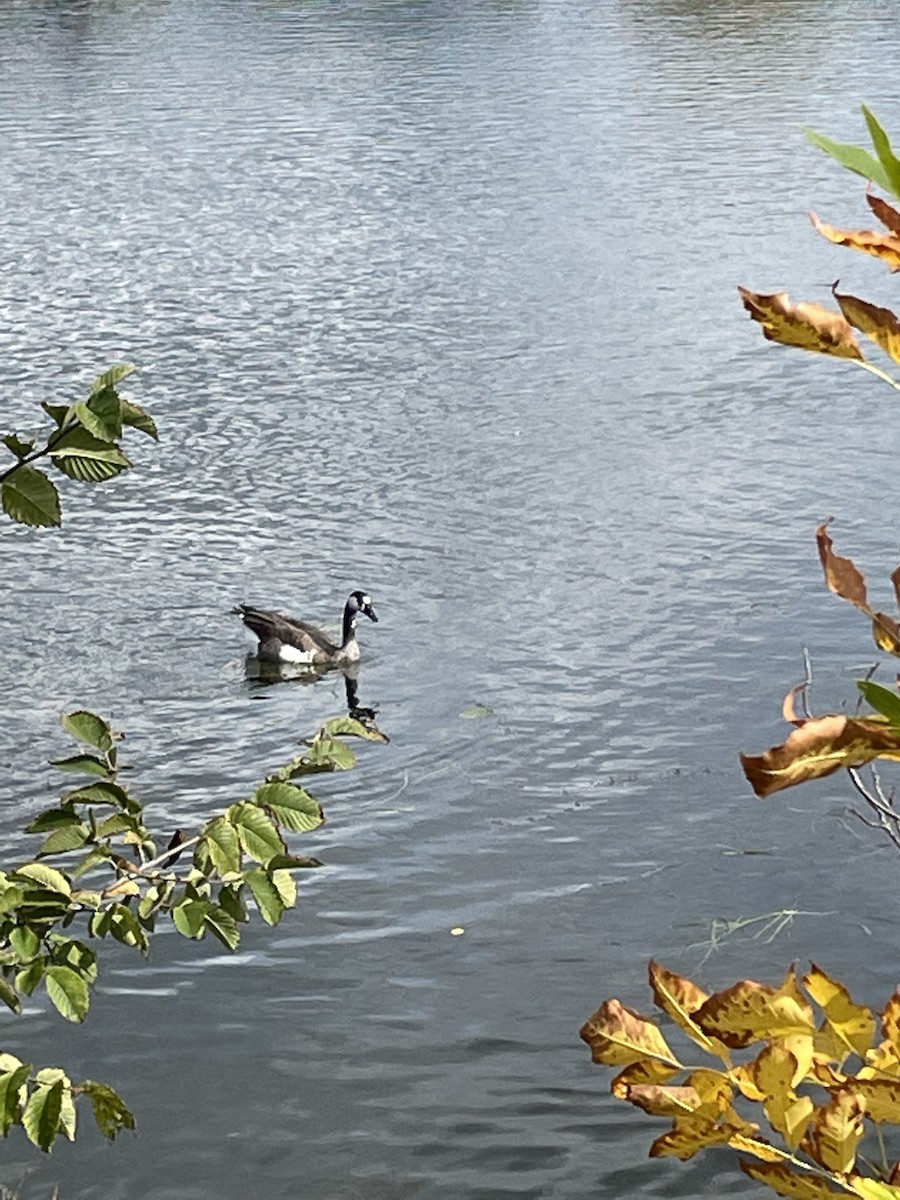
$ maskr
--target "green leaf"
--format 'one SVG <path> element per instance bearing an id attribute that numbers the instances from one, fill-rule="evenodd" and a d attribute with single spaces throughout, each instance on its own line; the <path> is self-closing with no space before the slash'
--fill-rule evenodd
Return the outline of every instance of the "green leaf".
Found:
<path id="1" fill-rule="evenodd" d="M 69 477 L 84 482 L 101 482 L 111 478 L 132 465 L 130 461 L 121 449 L 96 437 L 83 427 L 77 426 L 59 436 L 49 453 L 55 466 Z"/>
<path id="2" fill-rule="evenodd" d="M 171 909 L 171 914 L 175 927 L 182 936 L 194 939 L 202 938 L 206 930 L 206 916 L 213 907 L 208 900 L 192 899 L 187 899 Z"/>
<path id="3" fill-rule="evenodd" d="M 109 766 L 103 761 L 95 756 L 87 754 L 78 754 L 61 759 L 51 761 L 51 765 L 62 771 L 81 773 L 104 778 L 110 774 Z"/>
<path id="4" fill-rule="evenodd" d="M 65 803 L 102 804 L 110 804 L 130 812 L 134 805 L 126 790 L 119 785 L 106 780 L 99 780 L 93 783 L 86 784 L 67 793 L 64 798 Z"/>
<path id="5" fill-rule="evenodd" d="M 135 1117 L 126 1106 L 120 1095 L 107 1085 L 90 1080 L 85 1080 L 79 1085 L 78 1092 L 86 1096 L 90 1102 L 95 1120 L 100 1131 L 107 1139 L 113 1140 L 122 1129 L 135 1130 Z"/>
<path id="6" fill-rule="evenodd" d="M 135 913 L 125 905 L 115 904 L 109 911 L 110 916 L 109 931 L 116 940 L 129 947 L 138 948 L 145 954 L 149 951 L 149 944 L 146 933 L 141 926 Z"/>
<path id="7" fill-rule="evenodd" d="M 88 401 L 75 404 L 75 413 L 81 423 L 93 437 L 107 444 L 115 444 L 122 435 L 122 415 L 120 398 L 113 387 L 108 387 L 92 394 Z"/>
<path id="8" fill-rule="evenodd" d="M 862 110 L 872 141 L 880 162 L 889 181 L 889 187 L 895 196 L 900 196 L 900 161 L 893 154 L 888 136 L 871 111 L 867 106 L 862 105 Z"/>
<path id="9" fill-rule="evenodd" d="M 211 905 L 205 915 L 204 919 L 206 927 L 221 942 L 231 951 L 235 950 L 240 941 L 240 932 L 233 917 L 222 908 L 215 905 Z"/>
<path id="10" fill-rule="evenodd" d="M 108 752 L 114 745 L 115 736 L 109 724 L 95 713 L 85 710 L 79 710 L 62 715 L 60 719 L 63 727 L 71 736 L 90 745 L 104 753 Z"/>
<path id="11" fill-rule="evenodd" d="M 892 191 L 891 182 L 880 162 L 870 152 L 859 146 L 837 142 L 806 127 L 803 132 L 810 143 L 823 151 L 845 168 L 877 184 L 888 191 Z"/>
<path id="12" fill-rule="evenodd" d="M 174 891 L 175 885 L 174 880 L 163 880 L 147 889 L 138 906 L 138 914 L 140 918 L 148 919 L 161 908 L 167 905 Z"/>
<path id="13" fill-rule="evenodd" d="M 318 733 L 309 748 L 308 758 L 313 765 L 324 767 L 331 770 L 349 770 L 356 764 L 356 756 L 351 748 L 337 738 Z"/>
<path id="14" fill-rule="evenodd" d="M 6 515 L 16 522 L 33 527 L 59 526 L 61 522 L 59 496 L 56 487 L 43 472 L 29 465 L 16 467 L 0 486 L 0 502 Z"/>
<path id="15" fill-rule="evenodd" d="M 49 834 L 42 843 L 38 851 L 38 857 L 44 857 L 52 854 L 67 853 L 81 848 L 91 835 L 87 826 L 81 823 L 72 826 L 64 827 Z"/>
<path id="16" fill-rule="evenodd" d="M 356 719 L 349 716 L 342 716 L 329 719 L 324 725 L 324 729 L 327 734 L 333 736 L 352 736 L 375 742 L 388 742 L 387 737 L 380 730 L 368 726 Z"/>
<path id="17" fill-rule="evenodd" d="M 16 1014 L 20 1014 L 22 1010 L 21 1002 L 16 991 L 5 977 L 0 976 L 0 1000 L 10 1009 Z"/>
<path id="18" fill-rule="evenodd" d="M 280 834 L 262 809 L 250 802 L 242 802 L 229 807 L 225 815 L 236 831 L 241 845 L 246 853 L 255 860 L 264 864 L 276 854 L 284 853 L 286 848 Z"/>
<path id="19" fill-rule="evenodd" d="M 272 872 L 285 869 L 289 870 L 300 869 L 317 869 L 325 865 L 322 861 L 310 856 L 300 856 L 289 854 L 275 855 L 266 865 L 267 871 Z"/>
<path id="20" fill-rule="evenodd" d="M 283 915 L 285 907 L 278 890 L 264 869 L 258 867 L 248 870 L 245 874 L 245 880 L 252 893 L 258 909 L 264 921 L 271 926 L 277 925 Z"/>
<path id="21" fill-rule="evenodd" d="M 38 985 L 43 977 L 46 964 L 46 959 L 42 957 L 35 959 L 26 967 L 15 975 L 15 987 L 18 992 L 30 996 Z"/>
<path id="22" fill-rule="evenodd" d="M 9 882 L 4 878 L 2 886 L 0 886 L 0 916 L 18 907 L 24 898 L 24 890 Z"/>
<path id="23" fill-rule="evenodd" d="M 153 419 L 147 411 L 132 401 L 122 398 L 122 420 L 124 425 L 132 427 L 157 441 L 159 440 L 157 427 Z"/>
<path id="24" fill-rule="evenodd" d="M 129 363 L 121 363 L 113 366 L 96 378 L 91 385 L 90 394 L 91 398 L 109 388 L 117 386 L 120 382 L 134 373 L 136 365 Z"/>
<path id="25" fill-rule="evenodd" d="M 7 434 L 1 439 L 14 456 L 20 460 L 28 456 L 35 449 L 35 442 L 32 440 L 26 442 L 20 439 L 14 434 Z"/>
<path id="26" fill-rule="evenodd" d="M 45 976 L 45 985 L 49 997 L 61 1016 L 72 1022 L 82 1022 L 86 1016 L 90 1002 L 88 984 L 82 976 L 70 967 L 61 965 L 54 965 L 47 968 Z"/>
<path id="27" fill-rule="evenodd" d="M 870 680 L 857 680 L 857 686 L 869 705 L 888 719 L 891 725 L 900 726 L 900 693 L 893 689 L 889 689 Z"/>
<path id="28" fill-rule="evenodd" d="M 297 883 L 288 869 L 272 871 L 270 877 L 286 910 L 295 907 L 297 899 Z"/>
<path id="29" fill-rule="evenodd" d="M 318 802 L 304 790 L 288 782 L 269 782 L 259 787 L 253 797 L 254 803 L 268 810 L 277 822 L 293 832 L 305 832 L 317 828 L 324 820 L 323 812 Z"/>
<path id="30" fill-rule="evenodd" d="M 127 813 L 117 812 L 107 817 L 97 826 L 96 833 L 97 838 L 108 838 L 125 831 L 134 831 L 140 824 L 135 817 Z"/>
<path id="31" fill-rule="evenodd" d="M 96 963 L 96 956 L 91 948 L 79 940 L 67 938 L 57 934 L 51 934 L 49 939 L 53 946 L 52 957 L 54 964 L 69 966 L 89 982 L 95 981 L 98 975 L 98 969 Z"/>
<path id="32" fill-rule="evenodd" d="M 236 922 L 243 923 L 248 920 L 248 914 L 243 899 L 243 884 L 222 886 L 219 890 L 218 901 L 223 910 Z"/>
<path id="33" fill-rule="evenodd" d="M 59 1130 L 63 1103 L 64 1080 L 58 1079 L 50 1086 L 37 1085 L 31 1093 L 22 1114 L 22 1124 L 26 1134 L 31 1142 L 44 1151 L 49 1150 Z"/>
<path id="34" fill-rule="evenodd" d="M 58 829 L 80 824 L 80 817 L 71 807 L 54 807 L 39 814 L 26 828 L 26 832 L 33 833 L 41 833 L 52 832 Z"/>
<path id="35" fill-rule="evenodd" d="M 17 868 L 12 874 L 12 878 L 18 880 L 25 880 L 36 883 L 42 888 L 58 894 L 67 898 L 71 897 L 71 885 L 68 879 L 59 871 L 43 863 L 33 862 Z"/>
<path id="36" fill-rule="evenodd" d="M 18 1123 L 21 1118 L 21 1107 L 26 1099 L 26 1085 L 32 1069 L 30 1064 L 22 1063 L 15 1067 L 8 1066 L 9 1061 L 19 1062 L 10 1055 L 4 1055 L 4 1064 L 6 1068 L 0 1076 L 0 1133 L 6 1138 L 12 1125 Z"/>
<path id="37" fill-rule="evenodd" d="M 38 1085 L 51 1087 L 58 1083 L 62 1086 L 61 1106 L 58 1127 L 58 1131 L 63 1132 L 70 1141 L 74 1141 L 76 1125 L 76 1114 L 73 1100 L 71 1079 L 59 1068 L 51 1068 L 47 1067 L 38 1071 L 35 1078 Z"/>
<path id="38" fill-rule="evenodd" d="M 54 421 L 58 429 L 64 425 L 72 412 L 71 406 L 63 405 L 57 405 L 47 402 L 42 402 L 41 406 Z"/>
<path id="39" fill-rule="evenodd" d="M 208 852 L 213 865 L 220 875 L 226 875 L 238 872 L 241 867 L 241 848 L 239 838 L 235 827 L 223 817 L 218 817 L 209 823 L 205 830 Z"/>
<path id="40" fill-rule="evenodd" d="M 41 938 L 30 928 L 26 926 L 15 927 L 10 935 L 9 940 L 19 962 L 24 964 L 29 962 L 37 956 L 41 949 Z"/>

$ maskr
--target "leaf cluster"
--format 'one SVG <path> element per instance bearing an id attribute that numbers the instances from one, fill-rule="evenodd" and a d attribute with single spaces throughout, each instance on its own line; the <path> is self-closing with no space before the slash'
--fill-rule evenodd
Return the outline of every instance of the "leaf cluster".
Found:
<path id="1" fill-rule="evenodd" d="M 99 376 L 92 385 L 87 399 L 67 406 L 47 403 L 41 405 L 53 424 L 50 430 L 40 441 L 37 436 L 23 438 L 14 433 L 5 434 L 0 440 L 16 462 L 0 474 L 0 507 L 14 522 L 36 527 L 61 525 L 60 497 L 56 486 L 46 473 L 33 464 L 46 457 L 54 468 L 71 479 L 92 483 L 108 481 L 132 465 L 120 445 L 124 429 L 129 426 L 157 440 L 157 429 L 151 416 L 141 407 L 118 392 L 118 384 L 133 372 L 134 366 L 120 363 Z"/>
<path id="2" fill-rule="evenodd" d="M 147 826 L 144 805 L 122 780 L 119 747 L 122 735 L 99 715 L 82 709 L 62 717 L 63 728 L 82 745 L 79 751 L 52 764 L 77 780 L 55 803 L 35 816 L 26 830 L 42 839 L 31 861 L 0 875 L 0 998 L 14 1013 L 22 1012 L 22 999 L 42 988 L 60 1015 L 73 1023 L 85 1020 L 98 968 L 92 941 L 109 938 L 147 955 L 156 923 L 166 918 L 182 936 L 199 941 L 209 934 L 233 952 L 253 906 L 266 924 L 276 925 L 297 900 L 296 871 L 321 867 L 319 859 L 292 852 L 288 836 L 313 831 L 325 820 L 319 801 L 294 781 L 298 776 L 352 767 L 356 759 L 343 737 L 386 741 L 380 731 L 347 717 L 327 721 L 305 745 L 303 753 L 275 772 L 249 796 L 235 801 L 189 836 L 177 829 L 162 847 L 160 837 Z M 8 1055 L 0 1055 L 0 1130 L 5 1135 L 12 1125 L 21 1125 L 34 1144 L 48 1150 L 57 1136 L 75 1137 L 74 1096 L 86 1095 L 103 1134 L 111 1138 L 122 1128 L 133 1128 L 134 1118 L 119 1096 L 104 1084 L 74 1084 L 56 1067 L 36 1072 Z M 84 938 L 71 935 L 81 925 Z"/>
<path id="3" fill-rule="evenodd" d="M 673 1049 L 657 1024 L 614 999 L 605 1001 L 580 1030 L 595 1063 L 621 1068 L 611 1083 L 612 1094 L 672 1123 L 651 1145 L 650 1157 L 674 1156 L 685 1162 L 707 1146 L 726 1145 L 739 1152 L 743 1171 L 783 1195 L 808 1200 L 851 1194 L 869 1200 L 900 1200 L 899 1170 L 884 1163 L 877 1179 L 858 1172 L 860 1142 L 877 1127 L 900 1124 L 900 991 L 893 994 L 879 1015 L 853 1001 L 845 986 L 814 964 L 800 981 L 792 968 L 778 987 L 745 980 L 711 996 L 691 981 L 651 961 L 649 978 L 655 1005 L 693 1046 L 715 1060 L 713 1066 L 689 1066 Z M 758 1120 L 748 1120 L 741 1112 L 747 1108 Z"/>

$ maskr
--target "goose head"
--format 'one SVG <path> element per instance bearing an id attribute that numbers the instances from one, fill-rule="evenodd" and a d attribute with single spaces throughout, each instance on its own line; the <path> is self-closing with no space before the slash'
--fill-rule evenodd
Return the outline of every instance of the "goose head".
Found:
<path id="1" fill-rule="evenodd" d="M 358 613 L 365 615 L 373 622 L 378 623 L 378 618 L 373 608 L 371 598 L 368 594 L 356 589 L 349 595 L 344 613 L 354 622 Z"/>

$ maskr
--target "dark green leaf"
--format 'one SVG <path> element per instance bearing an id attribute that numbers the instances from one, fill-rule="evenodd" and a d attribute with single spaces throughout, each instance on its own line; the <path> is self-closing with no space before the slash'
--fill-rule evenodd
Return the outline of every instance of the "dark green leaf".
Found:
<path id="1" fill-rule="evenodd" d="M 114 388 L 108 387 L 92 394 L 88 402 L 75 404 L 75 413 L 81 423 L 88 432 L 100 441 L 110 445 L 115 444 L 122 435 L 122 422 L 121 401 Z"/>
<path id="2" fill-rule="evenodd" d="M 62 1109 L 64 1084 L 62 1079 L 58 1079 L 50 1086 L 38 1085 L 34 1087 L 22 1113 L 22 1124 L 26 1134 L 31 1142 L 44 1151 L 48 1151 L 59 1131 Z"/>
<path id="3" fill-rule="evenodd" d="M 271 813 L 275 820 L 289 830 L 295 832 L 305 832 L 316 828 L 323 823 L 324 817 L 319 803 L 305 790 L 287 782 L 270 782 L 259 787 L 253 797 L 253 801 Z"/>
<path id="4" fill-rule="evenodd" d="M 231 806 L 226 813 L 226 817 L 234 827 L 244 851 L 252 858 L 264 864 L 276 854 L 284 853 L 286 848 L 280 835 L 266 814 L 256 805 L 247 801 Z"/>
<path id="5" fill-rule="evenodd" d="M 78 1086 L 78 1092 L 89 1099 L 95 1120 L 100 1131 L 107 1139 L 113 1140 L 122 1129 L 135 1130 L 135 1119 L 131 1111 L 127 1108 L 119 1094 L 107 1085 L 90 1080 L 85 1080 Z"/>
<path id="6" fill-rule="evenodd" d="M 42 833 L 51 832 L 61 828 L 80 824 L 80 817 L 71 807 L 57 807 L 46 810 L 37 816 L 26 828 L 26 832 L 33 833 Z"/>
<path id="7" fill-rule="evenodd" d="M 61 720 L 62 727 L 73 737 L 88 744 L 104 753 L 109 751 L 113 746 L 115 738 L 112 729 L 106 721 L 95 713 L 85 710 L 78 710 L 62 715 Z"/>
<path id="8" fill-rule="evenodd" d="M 108 838 L 127 830 L 134 831 L 140 824 L 137 818 L 127 813 L 116 812 L 106 818 L 97 826 L 96 833 L 97 838 Z"/>
<path id="9" fill-rule="evenodd" d="M 219 906 L 211 905 L 205 915 L 205 924 L 212 934 L 230 950 L 234 950 L 240 942 L 240 933 L 233 917 Z"/>
<path id="10" fill-rule="evenodd" d="M 135 913 L 125 905 L 117 904 L 110 909 L 110 918 L 109 931 L 114 938 L 126 946 L 139 948 L 144 954 L 149 950 L 149 944 L 146 933 L 141 926 Z"/>
<path id="11" fill-rule="evenodd" d="M 148 412 L 132 401 L 123 398 L 122 403 L 122 419 L 124 425 L 132 427 L 158 441 L 158 432 L 155 422 Z"/>
<path id="12" fill-rule="evenodd" d="M 63 426 L 72 413 L 72 407 L 65 405 L 58 405 L 43 401 L 41 406 L 54 421 L 58 429 Z"/>
<path id="13" fill-rule="evenodd" d="M 67 793 L 64 798 L 66 803 L 101 804 L 109 804 L 130 811 L 132 806 L 127 791 L 119 785 L 106 780 L 99 780 L 93 783 L 86 784 Z"/>
<path id="14" fill-rule="evenodd" d="M 73 826 L 68 826 L 57 830 L 48 835 L 42 843 L 38 851 L 38 857 L 70 852 L 81 848 L 90 836 L 90 831 L 86 825 L 80 823 Z"/>
<path id="15" fill-rule="evenodd" d="M 21 1106 L 25 1100 L 25 1088 L 32 1069 L 30 1064 L 20 1062 L 18 1066 L 11 1065 L 20 1061 L 9 1055 L 2 1055 L 4 1071 L 0 1076 L 0 1132 L 5 1138 L 13 1124 L 17 1124 L 21 1118 Z"/>
<path id="16" fill-rule="evenodd" d="M 5 977 L 0 976 L 0 1000 L 17 1015 L 22 1012 L 22 1006 L 18 994 Z"/>
<path id="17" fill-rule="evenodd" d="M 870 680 L 858 680 L 857 685 L 863 696 L 870 706 L 887 718 L 891 724 L 900 726 L 900 695 L 895 689 L 889 689 Z"/>
<path id="18" fill-rule="evenodd" d="M 45 975 L 45 985 L 49 997 L 61 1016 L 72 1022 L 82 1022 L 87 1013 L 90 1002 L 88 984 L 82 976 L 70 967 L 61 965 L 48 966 Z"/>
<path id="19" fill-rule="evenodd" d="M 50 940 L 52 944 L 52 961 L 56 964 L 69 966 L 89 982 L 95 981 L 98 974 L 95 954 L 86 944 L 78 940 L 66 938 L 56 934 L 50 934 Z"/>
<path id="20" fill-rule="evenodd" d="M 277 925 L 283 914 L 285 907 L 278 890 L 264 869 L 260 868 L 252 868 L 246 872 L 245 877 L 246 882 L 252 893 L 258 909 L 264 921 L 271 926 Z"/>
<path id="21" fill-rule="evenodd" d="M 312 869 L 324 867 L 323 862 L 313 857 L 285 854 L 274 856 L 266 865 L 268 871 L 302 869 Z"/>
<path id="22" fill-rule="evenodd" d="M 35 442 L 32 440 L 26 442 L 20 439 L 14 434 L 7 434 L 1 439 L 14 456 L 20 460 L 28 456 L 35 449 Z"/>
<path id="23" fill-rule="evenodd" d="M 85 482 L 103 482 L 131 466 L 131 462 L 120 448 L 95 437 L 84 428 L 77 426 L 62 435 L 54 444 L 50 454 L 55 466 L 71 478 Z"/>
<path id="24" fill-rule="evenodd" d="M 29 465 L 16 467 L 0 486 L 0 502 L 5 513 L 14 521 L 33 527 L 59 526 L 61 522 L 59 496 L 56 488 L 43 472 Z"/>
<path id="25" fill-rule="evenodd" d="M 236 885 L 225 885 L 220 888 L 218 896 L 219 905 L 237 922 L 244 923 L 249 919 L 246 907 L 243 901 L 243 884 Z"/>
<path id="26" fill-rule="evenodd" d="M 17 973 L 15 977 L 15 987 L 18 992 L 30 996 L 43 978 L 46 962 L 44 957 L 34 959 L 27 967 Z"/>
<path id="27" fill-rule="evenodd" d="M 86 774 L 98 777 L 104 778 L 110 774 L 109 766 L 97 757 L 87 754 L 78 754 L 65 758 L 51 761 L 51 765 L 63 771 Z"/>

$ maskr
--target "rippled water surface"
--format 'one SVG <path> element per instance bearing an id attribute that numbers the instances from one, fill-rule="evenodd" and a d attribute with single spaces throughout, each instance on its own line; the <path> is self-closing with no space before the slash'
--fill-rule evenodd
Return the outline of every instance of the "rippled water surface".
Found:
<path id="1" fill-rule="evenodd" d="M 888 304 L 891 285 L 875 266 L 816 240 L 804 213 L 812 205 L 838 225 L 860 218 L 862 189 L 802 141 L 804 123 L 849 141 L 862 135 L 861 99 L 900 130 L 900 106 L 875 89 L 894 75 L 900 39 L 892 5 L 871 0 L 421 0 L 415 2 L 11 0 L 0 8 L 0 261 L 3 427 L 29 432 L 40 400 L 72 400 L 113 360 L 140 365 L 131 394 L 159 419 L 161 443 L 129 439 L 137 469 L 105 488 L 65 488 L 63 531 L 0 530 L 4 810 L 7 853 L 23 853 L 17 830 L 57 783 L 40 763 L 66 749 L 55 718 L 66 706 L 93 705 L 126 730 L 135 786 L 160 828 L 193 827 L 294 753 L 296 740 L 344 706 L 343 680 L 253 686 L 232 604 L 242 599 L 334 623 L 351 586 L 371 591 L 382 620 L 364 629 L 359 692 L 393 740 L 360 750 L 360 768 L 319 787 L 329 822 L 303 845 L 326 862 L 279 928 L 251 926 L 236 957 L 162 933 L 147 965 L 110 946 L 89 1021 L 73 1031 L 38 1006 L 4 1032 L 10 1049 L 112 1082 L 136 1108 L 140 1133 L 107 1149 L 93 1131 L 36 1166 L 18 1135 L 3 1145 L 1 1181 L 31 1195 L 138 1200 L 321 1196 L 328 1200 L 573 1200 L 641 1195 L 696 1197 L 754 1190 L 724 1153 L 683 1165 L 645 1160 L 655 1122 L 613 1102 L 576 1031 L 604 997 L 646 1008 L 645 962 L 651 955 L 715 988 L 743 974 L 776 980 L 792 958 L 816 958 L 876 1003 L 900 975 L 893 900 L 882 892 L 897 857 L 842 814 L 848 791 L 836 779 L 761 804 L 748 792 L 735 757 L 780 738 L 779 703 L 812 648 L 824 705 L 840 704 L 874 656 L 863 624 L 823 590 L 811 532 L 833 512 L 838 546 L 883 579 L 896 563 L 897 434 L 890 393 L 851 368 L 767 347 L 739 308 L 735 284 L 822 300 L 832 279 Z M 740 932 L 707 958 L 711 923 L 788 909 L 803 913 L 773 940 Z"/>

